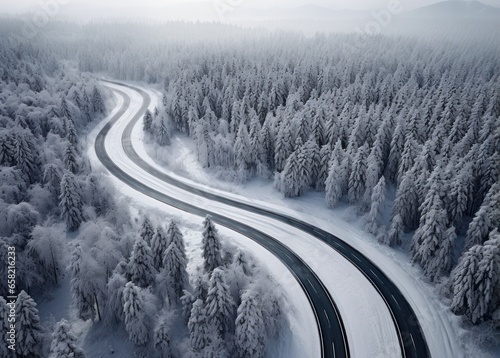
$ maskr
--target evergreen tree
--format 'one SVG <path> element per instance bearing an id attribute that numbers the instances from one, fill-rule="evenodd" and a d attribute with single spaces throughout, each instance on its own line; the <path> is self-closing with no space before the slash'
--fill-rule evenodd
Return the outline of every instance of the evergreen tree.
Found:
<path id="1" fill-rule="evenodd" d="M 173 243 L 176 247 L 179 252 L 181 257 L 185 260 L 187 260 L 183 235 L 178 227 L 174 221 L 172 220 L 169 225 L 167 233 L 167 242 L 168 244 Z"/>
<path id="2" fill-rule="evenodd" d="M 397 190 L 393 210 L 393 217 L 398 214 L 401 216 L 404 230 L 409 231 L 416 229 L 418 226 L 419 221 L 418 212 L 418 208 L 414 207 L 417 200 L 417 192 L 414 183 L 414 173 L 411 171 L 404 176 Z"/>
<path id="3" fill-rule="evenodd" d="M 217 267 L 213 272 L 210 282 L 210 286 L 208 292 L 205 309 L 207 314 L 208 320 L 217 330 L 221 337 L 230 330 L 234 306 L 229 287 L 226 282 L 224 272 Z"/>
<path id="4" fill-rule="evenodd" d="M 355 156 L 351 173 L 350 172 L 348 187 L 349 188 L 348 193 L 349 202 L 353 204 L 357 203 L 362 197 L 366 188 L 365 189 L 366 181 L 366 160 L 368 149 L 366 144 L 359 148 L 359 149 Z"/>
<path id="5" fill-rule="evenodd" d="M 15 325 L 16 329 L 16 349 L 17 357 L 42 357 L 42 346 L 45 334 L 44 330 L 41 325 L 35 301 L 23 290 L 19 294 L 16 301 L 15 307 L 16 321 Z"/>
<path id="6" fill-rule="evenodd" d="M 79 166 L 77 162 L 77 154 L 75 146 L 71 143 L 67 144 L 63 159 L 65 166 L 65 170 L 70 172 L 74 174 L 77 174 L 79 170 Z"/>
<path id="7" fill-rule="evenodd" d="M 320 156 L 319 170 L 317 178 L 315 187 L 317 191 L 325 191 L 326 185 L 325 184 L 329 174 L 329 164 L 331 159 L 331 155 L 332 151 L 330 145 L 327 144 L 321 147 L 320 153 L 319 158 Z"/>
<path id="8" fill-rule="evenodd" d="M 73 231 L 78 229 L 83 220 L 83 204 L 81 196 L 81 188 L 75 176 L 69 172 L 65 172 L 61 180 L 60 187 L 59 205 L 62 211 L 61 215 L 64 219 L 68 230 Z"/>
<path id="9" fill-rule="evenodd" d="M 106 311 L 109 323 L 117 323 L 124 320 L 123 303 L 123 292 L 128 281 L 124 274 L 119 272 L 115 270 L 115 271 L 109 279 L 107 284 L 108 294 L 107 309 Z M 123 262 L 118 265 L 127 264 Z"/>
<path id="10" fill-rule="evenodd" d="M 163 118 L 162 117 L 159 121 L 159 125 L 155 134 L 156 138 L 156 142 L 161 146 L 165 146 L 170 145 L 170 136 L 166 122 L 167 121 Z"/>
<path id="11" fill-rule="evenodd" d="M 23 130 L 25 131 L 18 132 L 14 139 L 15 147 L 15 156 L 14 158 L 18 168 L 26 175 L 30 183 L 34 183 L 38 180 L 40 173 L 38 151 L 36 147 L 34 138 L 32 133 L 28 130 Z"/>
<path id="12" fill-rule="evenodd" d="M 475 289 L 475 274 L 478 269 L 479 262 L 481 258 L 481 251 L 482 249 L 480 245 L 475 245 L 464 253 L 452 273 L 452 291 L 453 291 L 451 307 L 452 312 L 458 315 L 468 314 L 469 318 L 471 312 L 476 303 L 477 299 Z"/>
<path id="13" fill-rule="evenodd" d="M 347 174 L 345 169 L 345 160 L 341 165 L 336 157 L 332 153 L 332 159 L 329 165 L 330 167 L 329 171 L 328 176 L 325 183 L 326 187 L 326 203 L 329 208 L 334 208 L 338 203 L 342 197 L 343 191 L 343 185 L 344 179 Z"/>
<path id="14" fill-rule="evenodd" d="M 385 178 L 382 176 L 377 184 L 374 188 L 371 197 L 371 207 L 370 211 L 368 215 L 368 225 L 367 227 L 369 232 L 376 234 L 378 230 L 384 208 L 386 191 L 385 182 Z"/>
<path id="15" fill-rule="evenodd" d="M 105 112 L 105 108 L 104 101 L 100 92 L 97 87 L 98 86 L 94 86 L 92 93 L 92 99 L 91 97 L 92 107 L 92 111 L 95 113 L 103 114 Z"/>
<path id="16" fill-rule="evenodd" d="M 53 338 L 51 345 L 50 354 L 49 358 L 65 358 L 69 357 L 80 358 L 85 358 L 85 355 L 82 349 L 81 349 L 76 345 L 77 339 L 71 330 L 71 328 L 67 321 L 63 319 L 56 325 L 55 330 L 52 336 Z"/>
<path id="17" fill-rule="evenodd" d="M 170 282 L 176 300 L 180 298 L 182 295 L 184 288 L 188 281 L 188 277 L 186 269 L 187 267 L 187 260 L 183 255 L 179 248 L 174 242 L 171 242 L 165 252 L 163 263 L 165 270 Z"/>
<path id="18" fill-rule="evenodd" d="M 202 300 L 198 299 L 193 304 L 188 324 L 188 327 L 190 334 L 191 345 L 194 351 L 198 352 L 204 349 L 210 343 L 210 339 L 209 332 L 207 324 L 207 317 L 203 302 Z"/>
<path id="19" fill-rule="evenodd" d="M 162 226 L 158 226 L 154 235 L 151 241 L 151 249 L 153 257 L 153 265 L 156 270 L 159 271 L 163 268 L 163 259 L 165 254 L 165 250 L 167 249 L 169 241 L 165 232 Z"/>
<path id="20" fill-rule="evenodd" d="M 170 330 L 169 315 L 165 312 L 161 314 L 156 323 L 154 331 L 154 346 L 155 352 L 158 357 L 165 358 L 169 358 L 173 357 L 171 349 Z"/>
<path id="21" fill-rule="evenodd" d="M 147 133 L 151 133 L 152 132 L 153 116 L 150 110 L 148 109 L 147 109 L 144 115 L 143 120 L 143 131 Z"/>
<path id="22" fill-rule="evenodd" d="M 140 287 L 135 286 L 132 282 L 128 282 L 125 287 L 123 294 L 123 308 L 125 320 L 124 320 L 126 329 L 130 339 L 134 344 L 141 346 L 146 345 L 149 340 L 149 323 L 148 325 L 149 316 L 146 311 L 146 303 Z"/>
<path id="23" fill-rule="evenodd" d="M 145 288 L 153 284 L 154 280 L 155 272 L 153 261 L 153 256 L 150 248 L 142 238 L 138 238 L 135 243 L 132 251 L 129 264 L 129 268 L 128 272 L 130 273 L 132 282 L 136 285 L 142 288 Z"/>
<path id="24" fill-rule="evenodd" d="M 208 215 L 203 223 L 204 225 L 202 244 L 203 251 L 202 255 L 204 259 L 204 268 L 205 272 L 211 274 L 215 268 L 222 266 L 221 246 L 219 237 L 218 232 L 210 217 Z"/>
<path id="25" fill-rule="evenodd" d="M 236 164 L 238 168 L 243 170 L 248 169 L 248 165 L 250 161 L 251 154 L 250 149 L 251 149 L 250 144 L 250 139 L 246 125 L 242 122 L 239 127 L 234 146 L 234 150 L 236 157 Z"/>
<path id="26" fill-rule="evenodd" d="M 260 358 L 264 357 L 265 349 L 265 326 L 262 312 L 258 304 L 255 296 L 251 291 L 247 291 L 242 298 L 242 302 L 238 308 L 237 312 L 237 316 L 235 324 L 236 328 L 236 333 L 235 337 L 236 341 L 236 347 L 238 352 L 238 356 L 244 358 Z"/>
<path id="27" fill-rule="evenodd" d="M 155 231 L 153 226 L 149 218 L 149 217 L 146 216 L 141 226 L 140 233 L 141 238 L 149 245 L 150 245 L 154 235 L 155 235 Z"/>
<path id="28" fill-rule="evenodd" d="M 77 245 L 71 255 L 69 270 L 71 274 L 71 290 L 74 304 L 78 312 L 78 317 L 83 320 L 94 319 L 96 315 L 95 308 L 95 302 L 94 297 L 90 291 L 89 293 L 88 284 L 85 274 L 84 259 L 82 249 L 80 245 Z"/>
<path id="29" fill-rule="evenodd" d="M 391 225 L 389 230 L 386 235 L 380 237 L 384 240 L 378 242 L 388 245 L 392 247 L 400 246 L 402 241 L 401 241 L 403 233 L 403 224 L 402 219 L 400 213 L 393 216 L 391 221 Z"/>

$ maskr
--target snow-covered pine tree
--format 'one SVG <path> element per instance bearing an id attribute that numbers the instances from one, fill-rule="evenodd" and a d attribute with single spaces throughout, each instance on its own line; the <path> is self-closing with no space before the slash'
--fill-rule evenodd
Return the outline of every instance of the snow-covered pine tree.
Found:
<path id="1" fill-rule="evenodd" d="M 441 277 L 449 275 L 452 268 L 453 267 L 454 251 L 456 236 L 456 232 L 455 227 L 452 226 L 445 232 L 441 243 L 440 243 L 435 256 L 431 258 L 424 269 L 427 277 L 431 278 L 431 281 L 435 281 Z"/>
<path id="2" fill-rule="evenodd" d="M 367 228 L 370 233 L 375 234 L 378 232 L 379 227 L 384 208 L 386 192 L 386 188 L 385 179 L 383 175 L 373 189 L 371 197 L 371 207 L 370 211 L 368 215 L 368 219 Z"/>
<path id="3" fill-rule="evenodd" d="M 151 244 L 151 240 L 152 240 L 155 233 L 154 227 L 153 226 L 149 218 L 150 217 L 145 216 L 143 222 L 141 226 L 140 233 L 141 238 L 149 245 Z"/>
<path id="4" fill-rule="evenodd" d="M 77 154 L 75 146 L 71 143 L 68 142 L 68 144 L 66 147 L 63 158 L 65 166 L 65 170 L 66 170 L 74 174 L 77 174 L 79 170 L 79 166 L 77 160 Z"/>
<path id="5" fill-rule="evenodd" d="M 54 164 L 46 164 L 44 172 L 43 181 L 45 185 L 51 193 L 54 199 L 58 202 L 60 193 L 60 184 L 62 175 L 60 170 L 58 166 Z"/>
<path id="6" fill-rule="evenodd" d="M 235 340 L 238 356 L 242 358 L 263 358 L 265 351 L 265 326 L 262 313 L 255 296 L 252 291 L 247 291 L 242 298 L 242 302 L 238 308 L 235 324 L 236 329 Z"/>
<path id="7" fill-rule="evenodd" d="M 224 337 L 224 334 L 230 331 L 233 318 L 234 304 L 229 287 L 226 282 L 224 271 L 217 267 L 213 272 L 210 281 L 210 285 L 206 301 L 206 310 L 208 322 L 214 326 L 221 337 Z"/>
<path id="8" fill-rule="evenodd" d="M 167 275 L 169 279 L 170 285 L 173 291 L 173 295 L 176 300 L 180 299 L 183 293 L 184 288 L 188 281 L 188 275 L 186 270 L 187 266 L 187 260 L 179 248 L 174 242 L 170 242 L 169 246 L 165 251 L 163 263 L 164 268 Z"/>
<path id="9" fill-rule="evenodd" d="M 164 358 L 171 358 L 173 357 L 171 349 L 170 330 L 170 325 L 169 318 L 170 320 L 170 315 L 168 311 L 163 311 L 160 315 L 157 320 L 154 331 L 154 349 L 157 357 Z"/>
<path id="10" fill-rule="evenodd" d="M 129 263 L 129 273 L 130 273 L 132 282 L 136 285 L 142 288 L 145 288 L 153 284 L 155 275 L 155 271 L 153 261 L 153 256 L 151 250 L 147 244 L 142 238 L 138 238 L 135 243 L 132 251 Z"/>
<path id="11" fill-rule="evenodd" d="M 204 219 L 204 226 L 202 244 L 202 248 L 203 250 L 202 255 L 204 259 L 204 268 L 205 272 L 211 274 L 214 269 L 222 265 L 222 261 L 221 246 L 219 237 L 218 232 L 209 215 Z"/>
<path id="12" fill-rule="evenodd" d="M 151 249 L 153 257 L 153 265 L 156 270 L 159 271 L 163 268 L 163 259 L 165 254 L 165 250 L 167 249 L 169 241 L 167 238 L 167 234 L 162 226 L 158 226 L 154 235 L 151 241 Z"/>
<path id="13" fill-rule="evenodd" d="M 325 183 L 328 177 L 329 171 L 329 162 L 330 164 L 332 150 L 330 144 L 325 144 L 327 145 L 321 146 L 319 158 L 320 156 L 319 170 L 315 186 L 316 191 L 325 191 L 326 184 Z"/>
<path id="14" fill-rule="evenodd" d="M 71 274 L 71 286 L 70 286 L 73 298 L 73 302 L 78 312 L 78 317 L 83 320 L 94 319 L 96 315 L 95 308 L 94 299 L 92 295 L 88 290 L 85 274 L 82 270 L 84 263 L 83 251 L 80 245 L 77 245 L 71 255 L 70 264 L 68 268 Z"/>
<path id="15" fill-rule="evenodd" d="M 236 157 L 236 164 L 238 169 L 243 170 L 248 169 L 248 165 L 250 161 L 251 157 L 250 148 L 251 150 L 250 143 L 250 139 L 247 127 L 245 123 L 241 122 L 239 126 L 238 132 L 236 137 L 234 146 L 234 150 Z"/>
<path id="16" fill-rule="evenodd" d="M 190 334 L 191 345 L 194 351 L 198 352 L 204 349 L 208 345 L 210 344 L 210 337 L 209 330 L 206 313 L 203 301 L 200 298 L 193 303 L 191 312 L 188 324 L 188 327 Z"/>
<path id="17" fill-rule="evenodd" d="M 478 299 L 476 295 L 475 286 L 475 275 L 478 270 L 478 266 L 481 259 L 481 255 L 482 247 L 479 245 L 475 245 L 465 252 L 460 259 L 457 266 L 453 270 L 451 277 L 452 277 L 452 299 L 451 308 L 452 312 L 458 315 L 462 315 L 467 314 L 471 319 L 471 313 Z"/>
<path id="18" fill-rule="evenodd" d="M 123 276 L 124 275 L 116 270 L 109 279 L 107 284 L 108 294 L 108 298 L 106 308 L 106 315 L 108 323 L 112 324 L 117 323 L 124 320 L 123 303 L 123 292 L 127 283 L 127 279 Z"/>
<path id="19" fill-rule="evenodd" d="M 495 296 L 500 288 L 500 238 L 496 229 L 490 233 L 489 240 L 484 243 L 481 250 L 481 257 L 476 271 L 474 275 L 476 295 L 477 299 L 473 308 L 470 313 L 472 323 L 476 324 L 481 322 L 493 313 L 498 307 L 498 302 Z"/>
<path id="20" fill-rule="evenodd" d="M 144 115 L 143 120 L 143 131 L 147 133 L 151 133 L 152 132 L 153 116 L 150 110 L 148 109 L 147 109 Z"/>
<path id="21" fill-rule="evenodd" d="M 146 345 L 150 337 L 149 316 L 146 311 L 146 304 L 144 296 L 140 287 L 135 286 L 132 282 L 128 282 L 123 292 L 123 306 L 125 326 L 130 339 L 135 344 L 141 346 Z"/>
<path id="22" fill-rule="evenodd" d="M 368 146 L 365 144 L 359 148 L 355 156 L 352 166 L 352 170 L 349 177 L 348 188 L 348 194 L 349 202 L 353 204 L 357 203 L 362 197 L 366 188 L 366 172 L 367 164 L 366 159 L 368 155 Z"/>
<path id="23" fill-rule="evenodd" d="M 287 159 L 293 151 L 293 145 L 290 124 L 288 120 L 282 121 L 278 131 L 278 134 L 276 139 L 275 154 L 274 160 L 275 162 L 277 172 L 283 171 Z"/>
<path id="24" fill-rule="evenodd" d="M 16 323 L 15 321 L 16 333 L 16 349 L 17 357 L 42 357 L 42 346 L 46 334 L 40 322 L 37 306 L 34 300 L 23 290 L 19 294 L 16 301 L 15 307 Z"/>
<path id="25" fill-rule="evenodd" d="M 60 188 L 59 205 L 62 211 L 61 214 L 65 221 L 68 230 L 73 231 L 78 229 L 83 220 L 83 204 L 81 196 L 81 188 L 75 176 L 71 173 L 66 171 L 61 179 Z"/>
<path id="26" fill-rule="evenodd" d="M 283 193 L 285 197 L 289 198 L 292 197 L 296 197 L 301 195 L 301 183 L 299 157 L 299 148 L 288 157 L 288 158 L 281 174 L 280 184 L 278 186 Z"/>
<path id="27" fill-rule="evenodd" d="M 182 258 L 185 260 L 187 260 L 183 235 L 176 223 L 172 220 L 169 225 L 167 232 L 167 242 L 168 244 L 172 243 L 176 246 L 180 253 Z"/>
<path id="28" fill-rule="evenodd" d="M 403 224 L 402 219 L 400 214 L 395 214 L 392 218 L 390 227 L 386 235 L 382 236 L 383 240 L 381 243 L 388 245 L 392 247 L 399 246 L 402 242 L 403 228 Z"/>
<path id="29" fill-rule="evenodd" d="M 38 180 L 40 173 L 40 160 L 38 154 L 39 151 L 35 144 L 35 139 L 29 128 L 16 133 L 14 139 L 15 149 L 14 154 L 14 158 L 18 168 L 26 175 L 30 183 L 34 183 Z"/>
<path id="30" fill-rule="evenodd" d="M 165 146 L 170 145 L 170 136 L 166 122 L 166 118 L 160 118 L 158 127 L 155 133 L 156 141 L 160 146 Z"/>
<path id="31" fill-rule="evenodd" d="M 92 110 L 94 113 L 103 114 L 105 111 L 105 106 L 104 101 L 100 92 L 96 86 L 93 87 L 91 102 L 92 102 Z"/>
<path id="32" fill-rule="evenodd" d="M 414 183 L 414 179 L 415 177 L 413 172 L 409 171 L 404 176 L 397 190 L 393 208 L 393 217 L 398 214 L 401 216 L 404 231 L 408 231 L 415 230 L 418 226 L 419 222 L 418 209 L 414 206 L 417 201 L 417 192 Z"/>
<path id="33" fill-rule="evenodd" d="M 342 197 L 343 193 L 343 183 L 346 176 L 347 175 L 345 165 L 345 161 L 340 163 L 333 152 L 331 160 L 329 164 L 329 170 L 327 178 L 325 184 L 326 195 L 325 197 L 328 208 L 334 208 L 339 202 Z"/>
<path id="34" fill-rule="evenodd" d="M 58 322 L 52 335 L 53 339 L 52 340 L 49 358 L 85 358 L 85 355 L 82 349 L 77 346 L 77 339 L 72 331 L 70 326 L 66 320 L 64 319 Z"/>

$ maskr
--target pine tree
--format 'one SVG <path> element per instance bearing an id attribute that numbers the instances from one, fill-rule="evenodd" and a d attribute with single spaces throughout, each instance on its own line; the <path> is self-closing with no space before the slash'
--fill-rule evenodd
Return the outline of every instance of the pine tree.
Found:
<path id="1" fill-rule="evenodd" d="M 156 270 L 159 271 L 163 268 L 163 259 L 165 254 L 165 250 L 167 249 L 169 241 L 165 232 L 162 226 L 158 226 L 154 235 L 151 241 L 151 249 L 153 257 L 153 265 Z"/>
<path id="2" fill-rule="evenodd" d="M 107 284 L 108 294 L 107 308 L 106 311 L 109 323 L 117 323 L 124 320 L 123 303 L 123 293 L 125 286 L 128 282 L 124 275 L 126 273 L 121 273 L 116 270 L 109 279 Z M 122 262 L 117 265 L 126 264 L 126 263 Z"/>
<path id="3" fill-rule="evenodd" d="M 304 158 L 299 158 L 300 149 L 295 150 L 287 160 L 284 168 L 281 174 L 281 182 L 279 186 L 285 197 L 289 198 L 292 197 L 296 197 L 301 195 L 303 189 L 301 184 L 302 180 L 301 175 L 301 165 L 300 160 Z"/>
<path id="4" fill-rule="evenodd" d="M 382 176 L 373 190 L 371 197 L 371 207 L 370 211 L 368 215 L 368 231 L 372 233 L 372 234 L 376 234 L 378 230 L 384 208 L 386 191 L 385 178 Z"/>
<path id="5" fill-rule="evenodd" d="M 165 312 L 161 314 L 156 323 L 154 331 L 154 348 L 157 355 L 162 358 L 169 358 L 173 357 L 171 349 L 170 330 L 169 315 Z"/>
<path id="6" fill-rule="evenodd" d="M 129 335 L 130 340 L 135 344 L 141 346 L 146 345 L 149 340 L 149 330 L 150 328 L 148 322 L 149 316 L 145 309 L 146 303 L 140 287 L 135 286 L 132 282 L 128 282 L 125 287 L 123 294 L 123 308 L 125 320 L 124 320 L 126 329 Z"/>
<path id="7" fill-rule="evenodd" d="M 289 122 L 285 120 L 281 123 L 276 140 L 275 153 L 274 162 L 275 160 L 276 170 L 279 172 L 283 171 L 287 159 L 293 151 L 293 146 L 290 126 Z"/>
<path id="8" fill-rule="evenodd" d="M 152 132 L 153 116 L 150 110 L 148 109 L 147 109 L 144 115 L 143 120 L 143 131 L 147 133 L 151 133 Z"/>
<path id="9" fill-rule="evenodd" d="M 68 143 L 68 144 L 64 153 L 64 157 L 63 158 L 65 166 L 65 170 L 70 172 L 74 174 L 77 174 L 79 170 L 79 166 L 77 162 L 77 154 L 75 146 L 71 143 Z"/>
<path id="10" fill-rule="evenodd" d="M 156 138 L 156 142 L 161 146 L 165 146 L 170 145 L 170 136 L 166 122 L 165 118 L 161 118 L 159 122 L 159 125 L 155 134 Z"/>
<path id="11" fill-rule="evenodd" d="M 477 300 L 475 289 L 475 274 L 478 269 L 479 262 L 481 258 L 481 251 L 482 249 L 480 245 L 475 245 L 463 254 L 458 264 L 454 269 L 452 273 L 452 285 L 453 297 L 451 307 L 452 312 L 458 315 L 467 314 L 470 318 L 470 313 L 475 305 Z"/>
<path id="12" fill-rule="evenodd" d="M 213 272 L 211 279 L 205 307 L 209 323 L 211 323 L 217 330 L 221 337 L 230 330 L 234 305 L 233 299 L 232 299 L 229 287 L 226 282 L 224 272 L 217 267 Z"/>
<path id="13" fill-rule="evenodd" d="M 188 327 L 190 334 L 191 345 L 193 349 L 198 352 L 202 350 L 210 343 L 210 339 L 209 334 L 207 323 L 207 317 L 203 302 L 202 300 L 198 299 L 193 304 L 188 324 Z"/>
<path id="14" fill-rule="evenodd" d="M 332 159 L 329 164 L 330 168 L 329 171 L 328 176 L 325 183 L 326 187 L 326 203 L 329 208 L 334 208 L 338 203 L 342 197 L 343 193 L 343 184 L 345 176 L 347 175 L 345 166 L 339 163 L 337 158 L 332 153 Z"/>
<path id="15" fill-rule="evenodd" d="M 153 226 L 149 218 L 149 217 L 146 216 L 141 226 L 140 235 L 143 240 L 149 245 L 150 245 L 154 235 L 155 235 L 155 231 Z"/>
<path id="16" fill-rule="evenodd" d="M 104 101 L 100 92 L 97 87 L 98 86 L 94 86 L 92 93 L 92 97 L 91 101 L 92 103 L 92 111 L 95 113 L 103 114 L 105 112 L 105 108 Z"/>
<path id="17" fill-rule="evenodd" d="M 77 245 L 71 255 L 69 270 L 71 274 L 71 290 L 74 304 L 78 312 L 78 317 L 84 320 L 93 319 L 96 317 L 94 296 L 89 292 L 84 269 L 84 261 L 82 249 L 80 245 Z"/>
<path id="18" fill-rule="evenodd" d="M 187 260 L 183 235 L 178 227 L 174 221 L 172 220 L 169 225 L 167 233 L 167 243 L 172 243 L 176 246 L 178 251 L 180 252 L 181 257 L 185 260 Z"/>
<path id="19" fill-rule="evenodd" d="M 403 228 L 403 223 L 400 214 L 396 214 L 392 219 L 390 228 L 386 235 L 384 235 L 380 238 L 384 239 L 381 241 L 379 240 L 380 243 L 388 245 L 392 247 L 400 246 L 402 242 Z"/>
<path id="20" fill-rule="evenodd" d="M 255 296 L 251 291 L 247 291 L 242 298 L 242 302 L 238 308 L 237 312 L 237 316 L 235 324 L 236 328 L 236 333 L 235 337 L 236 341 L 236 347 L 238 352 L 238 356 L 242 358 L 260 358 L 264 357 L 265 349 L 265 326 L 262 312 L 258 304 Z"/>
<path id="21" fill-rule="evenodd" d="M 71 328 L 67 321 L 63 318 L 56 326 L 53 335 L 52 334 L 53 339 L 51 345 L 50 354 L 49 358 L 65 358 L 69 357 L 80 358 L 85 358 L 85 355 L 82 349 L 76 346 L 77 339 L 71 330 Z"/>
<path id="22" fill-rule="evenodd" d="M 330 145 L 327 144 L 321 147 L 320 153 L 319 158 L 320 156 L 319 170 L 315 186 L 316 191 L 325 191 L 326 185 L 326 181 L 328 177 L 329 171 L 329 164 L 331 159 L 331 155 L 332 151 Z"/>
<path id="23" fill-rule="evenodd" d="M 234 146 L 234 150 L 236 157 L 236 164 L 238 168 L 243 170 L 248 169 L 248 165 L 250 161 L 250 155 L 251 157 L 250 148 L 251 150 L 250 143 L 250 139 L 246 125 L 242 122 L 239 127 Z"/>
<path id="24" fill-rule="evenodd" d="M 65 172 L 61 180 L 60 187 L 59 205 L 62 211 L 61 215 L 64 219 L 68 230 L 73 231 L 78 229 L 83 220 L 83 204 L 81 196 L 81 188 L 75 176 L 69 172 Z"/>
<path id="25" fill-rule="evenodd" d="M 55 200 L 59 200 L 60 190 L 61 184 L 61 179 L 62 175 L 58 166 L 54 164 L 46 164 L 43 177 L 43 181 Z"/>
<path id="26" fill-rule="evenodd" d="M 184 288 L 188 281 L 188 277 L 186 269 L 187 267 L 187 260 L 182 254 L 178 246 L 173 242 L 171 242 L 165 252 L 163 263 L 167 275 L 174 294 L 175 299 L 178 300 L 182 295 Z"/>
<path id="27" fill-rule="evenodd" d="M 355 156 L 351 172 L 349 178 L 348 189 L 349 187 L 348 194 L 349 202 L 353 204 L 357 203 L 362 197 L 366 188 L 366 170 L 367 166 L 366 159 L 368 152 L 368 148 L 366 144 L 359 148 L 359 149 Z"/>
<path id="28" fill-rule="evenodd" d="M 23 290 L 18 295 L 15 306 L 16 321 L 15 325 L 16 329 L 16 349 L 17 357 L 42 357 L 41 352 L 42 345 L 45 333 L 40 322 L 37 306 L 34 300 Z"/>
<path id="29" fill-rule="evenodd" d="M 15 161 L 18 167 L 27 177 L 30 183 L 34 183 L 38 180 L 40 173 L 38 152 L 36 147 L 34 137 L 28 129 L 18 133 L 17 134 L 14 141 L 15 145 Z"/>
<path id="30" fill-rule="evenodd" d="M 217 230 L 210 217 L 208 215 L 203 222 L 204 226 L 202 244 L 203 251 L 202 255 L 204 259 L 204 268 L 205 272 L 211 274 L 216 267 L 222 266 L 222 262 L 221 247 L 220 241 Z"/>
<path id="31" fill-rule="evenodd" d="M 142 238 L 138 238 L 135 243 L 131 255 L 129 265 L 129 273 L 130 273 L 132 282 L 136 285 L 142 288 L 145 288 L 153 284 L 155 275 L 155 271 L 153 261 L 153 256 L 150 248 Z"/>
<path id="32" fill-rule="evenodd" d="M 404 230 L 409 231 L 416 229 L 419 223 L 418 208 L 414 207 L 417 200 L 417 191 L 414 182 L 414 173 L 411 171 L 404 176 L 397 190 L 393 210 L 393 217 L 398 213 L 401 217 Z"/>

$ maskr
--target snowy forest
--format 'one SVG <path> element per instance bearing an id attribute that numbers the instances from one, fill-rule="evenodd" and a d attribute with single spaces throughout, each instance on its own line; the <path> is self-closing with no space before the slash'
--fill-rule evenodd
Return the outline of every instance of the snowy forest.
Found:
<path id="1" fill-rule="evenodd" d="M 162 105 L 144 115 L 142 126 L 148 138 L 162 148 L 168 147 L 175 136 L 188 136 L 194 144 L 198 161 L 213 176 L 228 183 L 244 183 L 257 179 L 268 181 L 286 198 L 299 198 L 320 191 L 328 207 L 352 206 L 374 241 L 405 253 L 410 261 L 421 268 L 425 281 L 433 285 L 454 314 L 463 317 L 464 324 L 500 327 L 500 45 L 474 41 L 450 41 L 414 36 L 375 36 L 367 42 L 355 34 L 321 34 L 309 37 L 297 33 L 240 28 L 231 25 L 174 23 L 156 24 L 97 22 L 84 25 L 54 20 L 32 40 L 0 37 L 0 255 L 6 263 L 10 246 L 16 248 L 16 331 L 20 334 L 15 353 L 0 344 L 0 357 L 86 357 L 70 320 L 41 322 L 36 302 L 48 299 L 65 280 L 69 282 L 74 318 L 123 333 L 138 356 L 165 357 L 264 357 L 269 343 L 277 340 L 286 323 L 287 302 L 278 284 L 257 258 L 227 242 L 208 215 L 197 234 L 202 240 L 202 265 L 190 271 L 183 226 L 170 217 L 131 212 L 106 175 L 93 169 L 87 156 L 87 134 L 109 113 L 115 102 L 107 89 L 99 84 L 99 76 L 145 83 L 162 90 Z M 3 332 L 9 332 L 8 286 L 0 285 L 0 313 Z M 0 19 L 0 33 L 18 32 L 23 24 L 15 18 Z M 0 277 L 7 277 L 6 266 L 0 265 Z"/>
<path id="2" fill-rule="evenodd" d="M 268 343 L 277 337 L 286 320 L 283 313 L 286 305 L 274 280 L 248 253 L 225 244 L 209 216 L 203 221 L 202 242 L 203 266 L 188 274 L 188 260 L 181 228 L 168 218 L 134 217 L 123 200 L 118 198 L 108 178 L 92 168 L 87 156 L 85 138 L 91 128 L 107 114 L 112 103 L 109 94 L 92 75 L 80 72 L 70 58 L 65 62 L 55 54 L 61 50 L 60 43 L 50 46 L 35 42 L 28 43 L 3 37 L 0 41 L 0 161 L 1 192 L 0 201 L 0 254 L 4 263 L 13 249 L 16 253 L 16 289 L 19 293 L 15 304 L 8 301 L 10 286 L 1 284 L 0 311 L 2 333 L 5 339 L 11 329 L 9 317 L 15 312 L 17 343 L 14 352 L 2 341 L 0 352 L 1 357 L 85 357 L 69 320 L 41 321 L 36 301 L 50 300 L 53 291 L 69 280 L 74 319 L 125 332 L 136 354 L 161 357 L 262 357 Z M 12 20 L 2 24 L 4 33 L 20 24 Z M 7 265 L 0 265 L 0 275 L 7 278 Z"/>

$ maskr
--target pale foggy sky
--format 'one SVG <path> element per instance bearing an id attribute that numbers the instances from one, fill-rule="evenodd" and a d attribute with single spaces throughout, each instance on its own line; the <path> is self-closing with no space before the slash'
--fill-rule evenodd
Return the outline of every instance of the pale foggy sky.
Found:
<path id="1" fill-rule="evenodd" d="M 251 8 L 290 7 L 294 7 L 306 4 L 314 4 L 329 7 L 335 9 L 371 10 L 385 8 L 390 0 L 0 0 L 0 12 L 22 12 L 37 9 L 43 3 L 57 2 L 62 5 L 67 4 L 75 4 L 82 3 L 86 6 L 105 7 L 126 7 L 130 6 L 151 7 L 155 7 L 183 3 L 189 3 L 204 2 L 213 3 L 217 2 L 230 4 L 238 3 L 240 7 Z M 444 0 L 391 0 L 394 1 L 399 1 L 405 9 L 412 9 L 443 1 Z M 481 0 L 482 3 L 493 6 L 500 7 L 500 0 Z M 466 0 L 451 0 L 454 1 L 468 1 Z"/>

